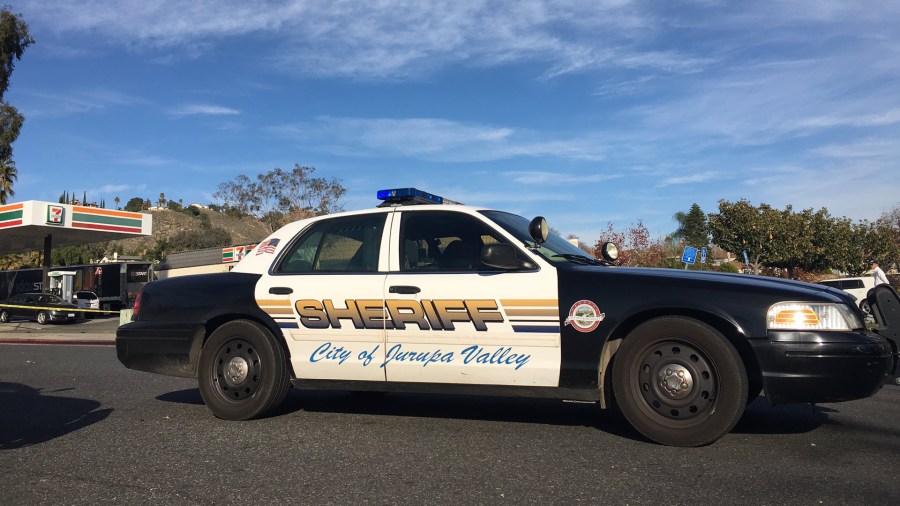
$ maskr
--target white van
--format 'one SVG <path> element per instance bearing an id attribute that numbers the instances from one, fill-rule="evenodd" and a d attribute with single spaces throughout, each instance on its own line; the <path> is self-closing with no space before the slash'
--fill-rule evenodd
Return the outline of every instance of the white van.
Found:
<path id="1" fill-rule="evenodd" d="M 871 276 L 863 277 L 841 278 L 821 281 L 820 284 L 840 289 L 849 293 L 855 297 L 860 308 L 865 315 L 870 315 L 870 309 L 866 297 L 868 291 L 874 287 L 874 278 Z"/>

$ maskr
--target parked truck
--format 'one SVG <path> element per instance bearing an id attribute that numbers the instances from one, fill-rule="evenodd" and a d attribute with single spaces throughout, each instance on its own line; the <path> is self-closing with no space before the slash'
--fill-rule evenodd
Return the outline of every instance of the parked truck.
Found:
<path id="1" fill-rule="evenodd" d="M 90 264 L 61 266 L 54 266 L 51 270 L 75 271 L 73 287 L 75 291 L 90 291 L 96 293 L 100 301 L 101 310 L 119 310 L 132 307 L 135 298 L 140 289 L 150 281 L 152 263 L 148 262 L 108 262 Z M 18 293 L 44 291 L 43 282 L 43 270 L 32 268 L 0 271 L 0 301 Z"/>

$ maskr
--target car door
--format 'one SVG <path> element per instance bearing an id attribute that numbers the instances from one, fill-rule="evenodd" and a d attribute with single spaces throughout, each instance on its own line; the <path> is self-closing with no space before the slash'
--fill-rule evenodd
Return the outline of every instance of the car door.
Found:
<path id="1" fill-rule="evenodd" d="M 14 316 L 21 318 L 34 319 L 38 311 L 32 308 L 38 306 L 36 295 L 32 294 L 25 294 L 27 295 L 22 295 L 16 304 L 21 307 L 14 308 L 15 310 Z"/>
<path id="2" fill-rule="evenodd" d="M 8 307 L 7 310 L 9 315 L 11 319 L 16 318 L 20 318 L 27 315 L 30 317 L 30 310 L 27 314 L 26 311 L 29 311 L 21 308 L 21 307 Z M 9 298 L 5 303 L 11 306 L 21 306 L 25 304 L 25 295 L 16 295 Z"/>
<path id="3" fill-rule="evenodd" d="M 329 218 L 315 222 L 300 232 L 271 269 L 257 284 L 256 299 L 261 308 L 275 318 L 285 336 L 295 377 L 305 379 L 384 381 L 383 359 L 384 353 L 384 324 L 383 293 L 387 267 L 387 240 L 389 211 L 343 217 Z"/>
<path id="4" fill-rule="evenodd" d="M 485 267 L 480 260 L 481 247 L 492 242 L 514 243 L 508 236 L 481 215 L 462 211 L 420 210 L 405 208 L 393 219 L 392 246 L 396 251 L 387 280 L 386 306 L 391 320 L 387 325 L 385 365 L 388 381 L 409 382 L 543 386 L 558 386 L 560 362 L 560 326 L 556 269 L 536 260 L 537 269 L 506 271 Z M 520 248 L 519 255 L 531 255 Z"/>

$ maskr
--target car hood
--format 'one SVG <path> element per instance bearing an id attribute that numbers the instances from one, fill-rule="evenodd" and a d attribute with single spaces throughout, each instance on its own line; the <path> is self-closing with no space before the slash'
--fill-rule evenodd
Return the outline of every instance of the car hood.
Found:
<path id="1" fill-rule="evenodd" d="M 646 282 L 648 286 L 665 285 L 691 287 L 713 292 L 723 290 L 738 290 L 742 293 L 770 294 L 782 298 L 793 298 L 799 300 L 811 300 L 827 302 L 853 302 L 852 296 L 841 290 L 821 285 L 799 281 L 756 275 L 674 269 L 631 267 L 576 266 L 571 269 L 587 274 L 595 273 L 616 278 L 622 277 L 640 279 Z"/>

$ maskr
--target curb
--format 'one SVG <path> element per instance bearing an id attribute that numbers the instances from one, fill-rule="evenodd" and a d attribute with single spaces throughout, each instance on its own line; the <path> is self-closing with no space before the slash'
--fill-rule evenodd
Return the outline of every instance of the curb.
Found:
<path id="1" fill-rule="evenodd" d="M 19 339 L 0 339 L 0 344 L 6 344 L 37 345 L 61 345 L 84 346 L 100 346 L 115 347 L 115 340 L 87 340 L 65 339 L 31 339 L 21 338 Z"/>

